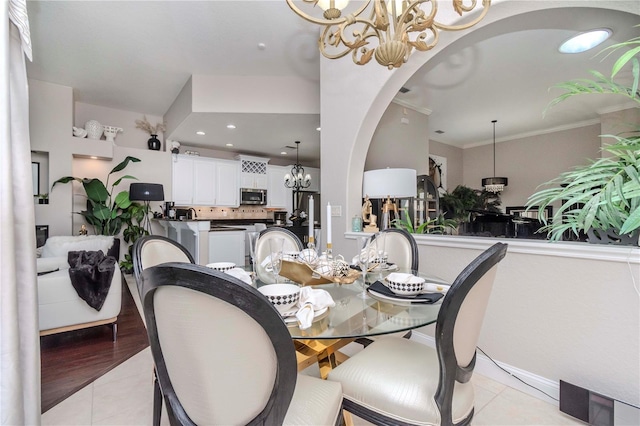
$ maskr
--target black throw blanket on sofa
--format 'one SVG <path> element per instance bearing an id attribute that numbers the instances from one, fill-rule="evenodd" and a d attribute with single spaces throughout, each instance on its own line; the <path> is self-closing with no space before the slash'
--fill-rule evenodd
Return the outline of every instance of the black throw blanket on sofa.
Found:
<path id="1" fill-rule="evenodd" d="M 108 294 L 115 269 L 116 259 L 112 256 L 106 256 L 100 249 L 99 251 L 72 251 L 68 252 L 69 275 L 73 286 L 79 297 L 86 301 L 89 306 L 100 311 Z"/>

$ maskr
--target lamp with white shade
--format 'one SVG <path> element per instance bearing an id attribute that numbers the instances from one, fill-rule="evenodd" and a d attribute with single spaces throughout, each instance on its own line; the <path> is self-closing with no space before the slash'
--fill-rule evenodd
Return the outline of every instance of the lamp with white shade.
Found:
<path id="1" fill-rule="evenodd" d="M 363 197 L 373 199 L 387 199 L 382 210 L 381 230 L 389 228 L 391 223 L 391 212 L 395 212 L 395 217 L 398 218 L 398 209 L 396 204 L 391 201 L 392 198 L 399 198 L 416 197 L 417 191 L 417 175 L 416 170 L 412 169 L 396 168 L 385 168 L 387 169 L 372 170 L 364 172 L 363 183 Z"/>

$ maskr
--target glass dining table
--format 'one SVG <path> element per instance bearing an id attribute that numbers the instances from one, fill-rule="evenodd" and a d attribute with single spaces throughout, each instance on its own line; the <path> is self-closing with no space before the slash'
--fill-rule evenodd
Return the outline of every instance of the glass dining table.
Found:
<path id="1" fill-rule="evenodd" d="M 322 377 L 326 377 L 331 368 L 347 357 L 340 353 L 339 349 L 359 338 L 365 338 L 412 330 L 435 322 L 440 309 L 442 298 L 434 303 L 417 303 L 416 299 L 397 300 L 367 292 L 363 299 L 363 282 L 361 277 L 350 284 L 339 284 L 331 283 L 311 286 L 316 289 L 326 290 L 334 300 L 335 306 L 317 312 L 310 327 L 301 330 L 295 317 L 285 319 L 300 358 L 307 356 L 311 359 L 308 364 L 314 363 L 316 358 L 319 363 Z M 377 281 L 384 282 L 384 278 L 393 270 L 371 271 L 366 276 L 367 286 Z M 448 288 L 448 283 L 432 274 L 418 273 L 426 282 L 436 284 L 442 289 Z M 257 279 L 256 286 L 269 285 Z M 392 272 L 411 272 L 396 269 Z"/>

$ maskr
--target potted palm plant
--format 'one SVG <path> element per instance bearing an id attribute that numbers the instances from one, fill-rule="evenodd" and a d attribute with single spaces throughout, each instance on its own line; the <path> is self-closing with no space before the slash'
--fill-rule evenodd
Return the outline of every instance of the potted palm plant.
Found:
<path id="1" fill-rule="evenodd" d="M 547 232 L 551 240 L 559 240 L 566 230 L 578 235 L 580 231 L 587 232 L 592 242 L 624 243 L 638 245 L 638 234 L 640 230 L 640 126 L 636 125 L 633 131 L 618 135 L 605 135 L 601 136 L 614 140 L 612 144 L 604 146 L 601 150 L 611 153 L 610 157 L 597 159 L 566 172 L 546 184 L 528 199 L 527 208 L 539 207 L 539 218 L 545 225 L 540 231 Z M 635 38 L 628 41 L 616 44 L 606 49 L 612 53 L 621 49 L 626 49 L 615 63 L 609 77 L 591 70 L 594 80 L 583 79 L 566 82 L 557 86 L 566 92 L 551 101 L 550 107 L 574 95 L 602 93 L 616 94 L 630 98 L 640 106 L 640 95 L 638 91 L 640 76 L 640 38 Z M 630 86 L 620 84 L 614 80 L 619 71 L 628 64 L 632 64 L 632 82 Z M 550 221 L 543 216 L 545 208 L 553 203 L 561 204 Z"/>

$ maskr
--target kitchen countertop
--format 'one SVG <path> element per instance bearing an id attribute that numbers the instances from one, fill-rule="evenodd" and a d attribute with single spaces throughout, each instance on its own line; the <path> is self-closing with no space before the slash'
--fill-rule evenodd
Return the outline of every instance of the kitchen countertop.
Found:
<path id="1" fill-rule="evenodd" d="M 209 232 L 231 231 L 243 231 L 244 233 L 245 229 L 243 228 L 238 228 L 227 226 L 212 225 Z"/>

